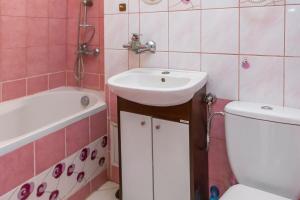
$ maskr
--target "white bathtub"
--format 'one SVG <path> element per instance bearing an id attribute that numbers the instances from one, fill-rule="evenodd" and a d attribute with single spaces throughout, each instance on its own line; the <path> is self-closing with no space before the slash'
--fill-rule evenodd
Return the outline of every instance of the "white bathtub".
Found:
<path id="1" fill-rule="evenodd" d="M 89 90 L 70 87 L 62 87 L 59 88 L 43 92 L 37 94 L 6 102 L 0 104 L 0 156 L 16 149 L 24 145 L 34 141 L 50 133 L 52 133 L 73 123 L 106 109 L 106 105 L 103 92 Z M 90 104 L 84 108 L 81 103 L 81 98 L 84 96 L 88 96 L 90 100 Z"/>

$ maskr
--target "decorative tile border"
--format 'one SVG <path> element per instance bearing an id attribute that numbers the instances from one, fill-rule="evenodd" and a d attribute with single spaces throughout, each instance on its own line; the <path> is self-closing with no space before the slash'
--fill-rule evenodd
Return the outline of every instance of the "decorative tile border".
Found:
<path id="1" fill-rule="evenodd" d="M 61 200 L 68 199 L 73 194 L 81 189 L 107 168 L 107 160 L 108 156 L 107 151 L 107 136 L 103 136 L 55 165 L 17 187 L 0 197 L 0 200 L 48 200 Z"/>

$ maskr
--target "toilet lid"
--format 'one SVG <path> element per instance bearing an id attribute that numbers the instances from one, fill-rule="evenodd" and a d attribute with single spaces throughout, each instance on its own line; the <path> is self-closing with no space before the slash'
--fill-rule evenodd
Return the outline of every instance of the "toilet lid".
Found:
<path id="1" fill-rule="evenodd" d="M 253 188 L 239 184 L 233 186 L 227 190 L 220 200 L 292 200 L 287 198 L 276 195 L 266 192 Z"/>

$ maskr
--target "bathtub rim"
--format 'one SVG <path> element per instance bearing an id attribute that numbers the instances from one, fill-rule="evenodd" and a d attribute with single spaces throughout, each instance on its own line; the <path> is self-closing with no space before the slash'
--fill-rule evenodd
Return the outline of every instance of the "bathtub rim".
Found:
<path id="1" fill-rule="evenodd" d="M 12 102 L 19 104 L 27 100 L 47 94 L 52 93 L 59 91 L 72 92 L 72 91 L 83 92 L 94 95 L 96 96 L 97 100 L 96 104 L 90 107 L 71 116 L 62 119 L 48 125 L 40 128 L 33 131 L 11 139 L 3 141 L 0 141 L 0 156 L 2 156 L 36 141 L 50 134 L 67 127 L 68 126 L 81 120 L 96 114 L 103 111 L 107 109 L 107 105 L 105 101 L 105 92 L 101 91 L 75 87 L 63 86 L 58 88 L 52 89 L 31 95 L 3 102 L 2 101 L 0 105 L 12 104 Z"/>

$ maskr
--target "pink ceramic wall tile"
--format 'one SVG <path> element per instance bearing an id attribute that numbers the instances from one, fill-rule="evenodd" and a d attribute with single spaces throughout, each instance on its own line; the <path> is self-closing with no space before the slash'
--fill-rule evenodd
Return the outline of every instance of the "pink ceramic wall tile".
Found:
<path id="1" fill-rule="evenodd" d="M 77 18 L 78 16 L 80 3 L 76 0 L 68 0 L 68 18 Z"/>
<path id="2" fill-rule="evenodd" d="M 25 47 L 26 45 L 26 32 L 27 28 L 26 23 L 27 21 L 25 17 L 16 17 L 4 16 L 0 16 L 0 23 L 1 25 L 0 34 L 1 48 L 8 48 Z"/>
<path id="3" fill-rule="evenodd" d="M 83 83 L 83 87 L 91 89 L 99 89 L 100 85 L 99 76 L 98 74 L 90 74 L 86 73 L 84 74 Z"/>
<path id="4" fill-rule="evenodd" d="M 2 173 L 0 175 L 0 181 L 1 185 L 0 190 L 0 196 L 9 191 L 13 188 L 24 182 L 28 179 L 34 176 L 34 162 L 33 149 L 33 145 L 32 143 L 20 148 L 17 150 L 0 157 L 0 169 Z"/>
<path id="5" fill-rule="evenodd" d="M 46 18 L 28 18 L 27 21 L 27 45 L 30 46 L 44 46 L 48 45 L 49 27 L 49 20 Z"/>
<path id="6" fill-rule="evenodd" d="M 67 155 L 70 155 L 75 152 L 81 148 L 85 146 L 89 143 L 89 119 L 87 118 L 71 125 L 66 128 L 66 139 Z"/>
<path id="7" fill-rule="evenodd" d="M 91 141 L 94 141 L 99 138 L 107 134 L 107 112 L 106 110 L 91 116 L 90 121 L 91 119 Z"/>
<path id="8" fill-rule="evenodd" d="M 228 158 L 227 156 L 226 143 L 224 140 L 222 140 L 211 138 L 211 140 L 209 152 L 209 179 L 226 181 L 230 181 L 232 177 L 232 173 Z"/>
<path id="9" fill-rule="evenodd" d="M 52 45 L 65 45 L 66 43 L 66 20 L 64 19 L 49 19 L 49 44 Z"/>
<path id="10" fill-rule="evenodd" d="M 4 101 L 13 99 L 25 96 L 26 94 L 26 80 L 24 79 L 20 80 L 18 80 L 10 82 L 3 83 L 2 88 L 2 98 Z"/>
<path id="11" fill-rule="evenodd" d="M 95 73 L 99 74 L 101 70 L 101 55 L 100 55 L 96 57 L 86 57 L 85 60 L 85 72 L 90 73 Z M 97 46 L 93 46 L 92 48 L 97 48 Z"/>
<path id="12" fill-rule="evenodd" d="M 67 86 L 71 86 L 75 87 L 79 85 L 78 84 L 74 77 L 74 75 L 73 71 L 67 71 L 66 74 L 66 78 L 67 78 L 66 82 Z"/>
<path id="13" fill-rule="evenodd" d="M 66 73 L 64 72 L 58 72 L 60 73 L 50 74 L 49 77 L 49 89 L 58 88 L 56 87 L 66 86 Z"/>
<path id="14" fill-rule="evenodd" d="M 99 17 L 102 17 L 103 19 L 104 15 L 104 0 L 98 0 L 99 2 Z"/>
<path id="15" fill-rule="evenodd" d="M 113 166 L 111 168 L 111 175 L 110 179 L 115 182 L 118 183 L 120 183 L 119 169 L 120 168 Z"/>
<path id="16" fill-rule="evenodd" d="M 30 95 L 47 90 L 48 90 L 48 75 L 44 75 L 44 76 L 35 77 L 31 78 L 28 79 L 27 86 L 27 94 Z"/>
<path id="17" fill-rule="evenodd" d="M 92 192 L 99 189 L 103 184 L 107 182 L 108 178 L 107 174 L 107 170 L 105 170 L 102 172 L 91 181 L 91 190 Z"/>
<path id="18" fill-rule="evenodd" d="M 67 16 L 67 0 L 49 0 L 49 17 L 54 18 L 66 18 Z"/>
<path id="19" fill-rule="evenodd" d="M 83 200 L 87 198 L 90 194 L 90 183 L 89 183 L 86 185 L 77 192 L 67 199 L 70 200 Z"/>
<path id="20" fill-rule="evenodd" d="M 2 102 L 3 101 L 2 96 L 2 83 L 0 83 L 0 102 Z"/>
<path id="21" fill-rule="evenodd" d="M 73 70 L 74 68 L 74 66 L 76 58 L 76 53 L 77 49 L 75 45 L 68 45 L 67 48 L 67 69 L 69 70 Z"/>
<path id="22" fill-rule="evenodd" d="M 99 27 L 100 26 L 99 19 L 97 18 L 90 18 L 88 19 L 89 23 L 90 24 L 95 26 L 96 33 L 100 33 L 99 30 L 100 30 Z M 92 45 L 96 45 L 99 46 L 100 40 L 99 34 L 95 34 L 91 42 Z"/>
<path id="23" fill-rule="evenodd" d="M 104 18 L 99 18 L 99 44 L 101 49 L 104 49 Z"/>
<path id="24" fill-rule="evenodd" d="M 0 81 L 10 80 L 24 78 L 26 75 L 26 49 L 24 48 L 14 48 L 12 49 L 4 49 L 0 50 Z"/>
<path id="25" fill-rule="evenodd" d="M 78 20 L 76 19 L 68 19 L 67 24 L 67 44 L 69 44 L 76 45 L 77 43 L 77 32 Z"/>
<path id="26" fill-rule="evenodd" d="M 100 90 L 103 91 L 105 87 L 105 79 L 104 75 L 100 75 Z"/>
<path id="27" fill-rule="evenodd" d="M 29 76 L 42 74 L 48 72 L 48 58 L 49 50 L 47 46 L 43 46 L 39 47 L 29 47 L 27 50 L 27 75 Z"/>
<path id="28" fill-rule="evenodd" d="M 27 0 L 27 16 L 34 17 L 48 17 L 48 0 Z"/>
<path id="29" fill-rule="evenodd" d="M 100 56 L 100 74 L 105 75 L 105 63 L 104 65 L 105 61 L 104 51 L 103 49 L 100 53 L 99 58 Z"/>
<path id="30" fill-rule="evenodd" d="M 54 72 L 61 71 L 66 69 L 66 46 L 64 45 L 53 45 L 55 46 L 50 45 L 49 50 L 49 72 Z"/>
<path id="31" fill-rule="evenodd" d="M 211 137 L 214 138 L 218 139 L 225 140 L 225 126 L 224 117 L 222 116 L 216 116 L 213 120 L 211 126 Z M 225 107 L 230 101 L 231 100 L 219 99 L 218 99 L 216 103 L 213 106 L 212 112 L 223 112 Z"/>
<path id="32" fill-rule="evenodd" d="M 26 16 L 26 1 L 28 0 L 4 0 L 0 1 L 0 11 L 1 15 L 12 16 Z"/>
<path id="33" fill-rule="evenodd" d="M 99 2 L 104 0 L 97 0 L 93 0 L 93 6 L 89 8 L 88 17 L 90 17 L 95 18 L 100 17 L 100 6 L 99 4 L 101 3 Z"/>
<path id="34" fill-rule="evenodd" d="M 44 137 L 40 139 L 35 142 L 35 156 L 36 174 L 38 174 L 45 170 L 49 168 L 56 163 L 57 163 L 65 158 L 65 129 L 63 129 Z"/>

